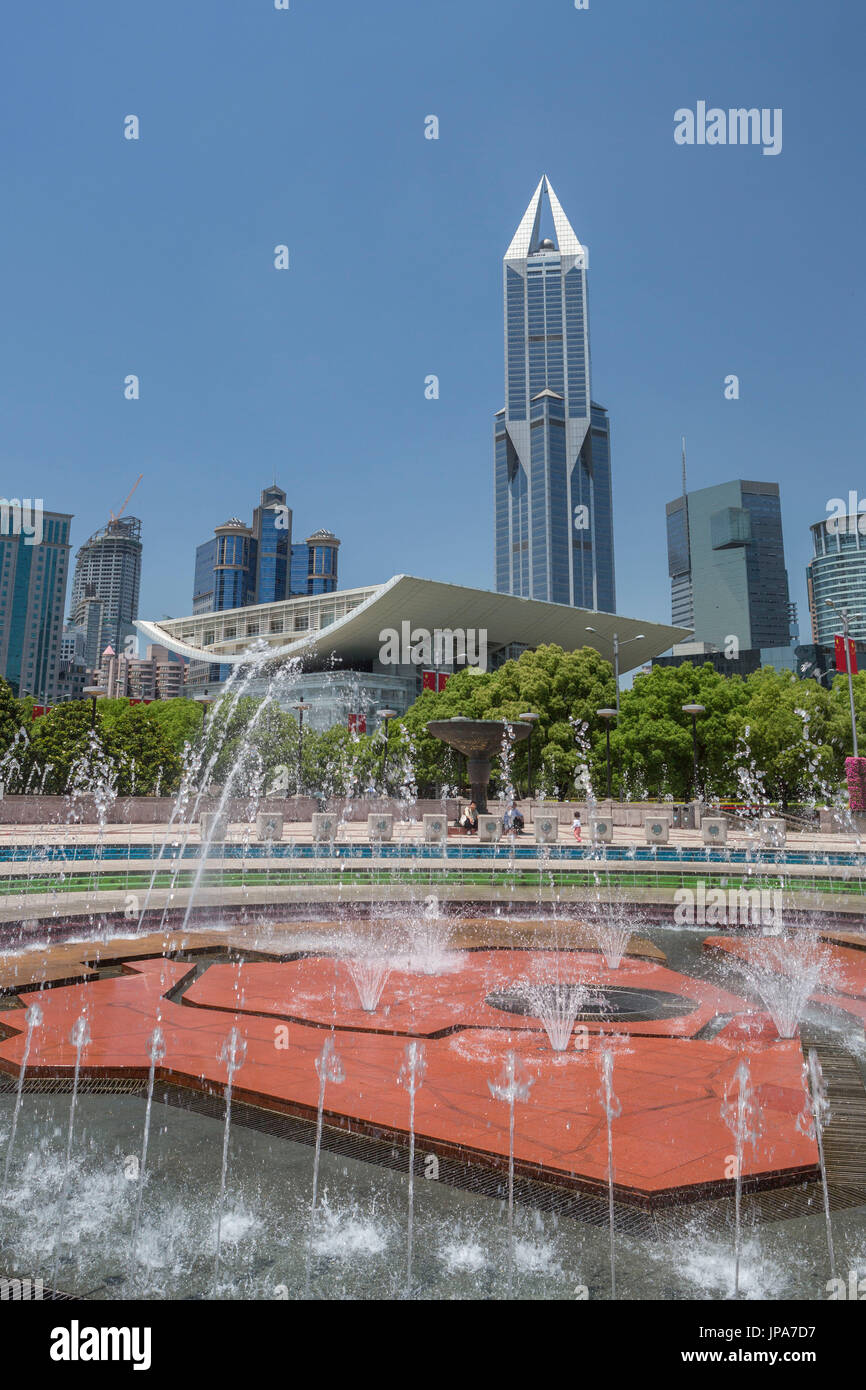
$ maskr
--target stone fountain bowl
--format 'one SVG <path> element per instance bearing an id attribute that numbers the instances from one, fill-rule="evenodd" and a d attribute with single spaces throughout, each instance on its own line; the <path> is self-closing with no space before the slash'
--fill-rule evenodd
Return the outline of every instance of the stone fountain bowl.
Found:
<path id="1" fill-rule="evenodd" d="M 485 758 L 498 753 L 501 749 L 505 729 L 510 727 L 514 743 L 522 741 L 530 735 L 532 728 L 531 724 L 518 721 L 490 720 L 479 720 L 457 717 L 452 719 L 429 722 L 426 727 L 430 734 L 471 758 Z"/>

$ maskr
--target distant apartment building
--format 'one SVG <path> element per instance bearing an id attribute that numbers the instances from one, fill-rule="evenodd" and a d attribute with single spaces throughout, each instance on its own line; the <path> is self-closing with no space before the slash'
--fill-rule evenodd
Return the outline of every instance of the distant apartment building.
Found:
<path id="1" fill-rule="evenodd" d="M 138 612 L 142 556 L 141 521 L 134 517 L 123 517 L 112 520 L 89 538 L 77 551 L 70 603 L 69 623 L 83 633 L 85 664 L 88 670 L 95 670 L 106 646 L 110 645 L 118 652 L 123 652 L 136 633 L 135 622 Z"/>
<path id="2" fill-rule="evenodd" d="M 13 508 L 0 500 L 0 674 L 7 680 L 16 696 L 32 696 L 40 704 L 54 703 L 58 696 L 58 680 L 61 658 L 61 643 L 70 551 L 69 536 L 72 515 L 39 510 L 39 525 L 31 535 L 24 532 Z"/>
<path id="3" fill-rule="evenodd" d="M 132 657 L 116 653 L 110 645 L 102 655 L 96 681 L 106 698 L 125 698 L 149 701 L 178 698 L 184 694 L 186 663 L 166 647 L 154 644 L 147 647 L 145 658 Z"/>

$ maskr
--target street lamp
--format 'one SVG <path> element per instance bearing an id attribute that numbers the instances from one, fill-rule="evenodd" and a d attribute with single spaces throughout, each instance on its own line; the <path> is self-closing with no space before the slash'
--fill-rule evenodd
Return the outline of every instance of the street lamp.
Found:
<path id="1" fill-rule="evenodd" d="M 617 717 L 618 711 L 613 708 L 605 707 L 597 710 L 596 714 L 605 721 L 606 741 L 607 785 L 607 800 L 612 801 L 611 760 L 610 731 L 611 721 Z"/>
<path id="2" fill-rule="evenodd" d="M 849 698 L 852 732 L 853 750 L 854 758 L 858 757 L 858 746 L 851 665 L 849 647 L 849 630 L 850 616 L 847 607 L 839 609 L 831 600 L 826 599 L 825 603 L 833 609 L 842 619 L 845 656 L 845 660 L 848 680 Z"/>
<path id="3" fill-rule="evenodd" d="M 103 687 L 92 685 L 83 688 L 82 693 L 91 700 L 91 730 L 95 730 L 96 720 L 96 703 L 98 698 L 104 694 Z"/>
<path id="4" fill-rule="evenodd" d="M 706 713 L 705 707 L 696 703 L 682 705 L 683 711 L 692 717 L 693 746 L 693 799 L 698 800 L 698 751 L 696 725 L 696 718 Z"/>
<path id="5" fill-rule="evenodd" d="M 619 666 L 619 651 L 620 647 L 632 642 L 643 639 L 645 635 L 641 633 L 620 642 L 617 633 L 613 633 L 612 637 L 614 658 L 614 663 L 616 698 L 616 714 L 619 715 L 620 705 Z M 597 630 L 593 627 L 587 626 L 586 631 L 597 635 Z"/>
<path id="6" fill-rule="evenodd" d="M 527 742 L 527 791 L 528 799 L 532 800 L 532 773 L 531 752 L 534 729 L 536 723 L 540 717 L 537 713 L 531 712 L 526 712 L 519 716 L 520 722 L 526 722 L 530 724 L 530 733 Z"/>
<path id="7" fill-rule="evenodd" d="M 303 721 L 304 712 L 312 708 L 311 703 L 302 701 L 291 705 L 298 713 L 298 735 L 297 758 L 297 793 L 300 797 L 301 792 L 302 778 L 302 755 Z"/>
<path id="8" fill-rule="evenodd" d="M 397 716 L 397 711 L 389 708 L 385 708 L 377 710 L 377 716 L 381 719 L 385 721 L 385 737 L 381 773 L 383 793 L 385 789 L 385 774 L 387 762 L 390 720 Z"/>

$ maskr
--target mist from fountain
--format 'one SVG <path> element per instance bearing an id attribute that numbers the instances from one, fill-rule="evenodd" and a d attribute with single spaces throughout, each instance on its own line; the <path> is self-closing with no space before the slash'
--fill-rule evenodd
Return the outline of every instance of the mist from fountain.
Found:
<path id="1" fill-rule="evenodd" d="M 243 1066 L 247 1050 L 246 1042 L 239 1033 L 237 1028 L 233 1026 L 218 1055 L 218 1059 L 227 1065 L 227 1080 L 225 1090 L 226 1109 L 224 1127 L 220 1188 L 213 1275 L 214 1292 L 218 1286 L 219 1268 L 227 1182 L 228 1152 L 231 1122 L 232 1093 L 235 1073 Z"/>
<path id="2" fill-rule="evenodd" d="M 305 1275 L 304 1297 L 309 1299 L 310 1293 L 312 1259 L 317 1207 L 325 1090 L 327 1084 L 341 1084 L 345 1079 L 345 1072 L 340 1058 L 336 1051 L 333 1035 L 328 1035 L 323 1045 L 321 1053 L 315 1063 L 319 1081 L 316 1136 L 314 1159 L 312 1196 L 310 1212 Z"/>
<path id="3" fill-rule="evenodd" d="M 24 1082 L 31 1046 L 34 1029 L 43 1023 L 43 1011 L 37 1002 L 26 1008 L 26 1026 L 24 1046 L 19 1071 L 14 1109 L 4 1165 L 2 1196 L 5 1198 L 8 1191 L 10 1163 L 14 1146 L 22 1100 Z"/>
<path id="4" fill-rule="evenodd" d="M 426 1049 L 423 1043 L 413 1040 L 404 1048 L 404 1055 L 397 1081 L 407 1089 L 409 1096 L 409 1151 L 408 1176 L 407 1253 L 405 1296 L 411 1298 L 413 1266 L 414 1214 L 415 1108 L 417 1091 L 422 1084 L 426 1068 Z"/>
<path id="5" fill-rule="evenodd" d="M 528 1100 L 533 1079 L 529 1077 L 523 1065 L 517 1058 L 513 1050 L 509 1050 L 505 1056 L 501 1072 L 498 1079 L 487 1081 L 491 1096 L 505 1102 L 509 1108 L 508 1204 L 508 1266 L 507 1285 L 508 1297 L 512 1298 L 514 1261 L 514 1164 L 515 1104 Z"/>
<path id="6" fill-rule="evenodd" d="M 612 1122 L 622 1114 L 622 1106 L 613 1089 L 614 1053 L 610 1048 L 603 1048 L 600 1057 L 600 1065 L 602 1084 L 599 1096 L 605 1111 L 606 1119 L 608 1165 L 607 1170 L 609 1217 L 609 1260 L 611 1291 L 611 1298 L 616 1299 L 615 1223 L 613 1137 Z"/>
<path id="7" fill-rule="evenodd" d="M 82 1052 L 91 1040 L 87 1014 L 84 1010 L 73 1025 L 70 1036 L 70 1041 L 76 1052 L 68 1126 L 66 1151 L 58 1210 L 52 1278 L 52 1286 L 56 1288 L 64 1231 L 71 1159 L 73 1143 L 76 1107 L 77 1102 Z"/>
<path id="8" fill-rule="evenodd" d="M 830 982 L 830 956 L 815 934 L 805 929 L 800 929 L 795 934 L 790 932 L 750 940 L 746 959 L 732 956 L 732 963 L 743 975 L 748 985 L 760 999 L 772 1018 L 780 1037 L 789 1039 L 795 1036 L 813 994 L 828 987 Z"/>
<path id="9" fill-rule="evenodd" d="M 158 1023 L 148 1039 L 147 1048 L 150 1063 L 149 1068 L 141 1156 L 139 1161 L 138 1186 L 130 1261 L 131 1276 L 134 1281 L 136 1276 L 138 1246 L 144 1186 L 145 1182 L 151 1119 L 155 1071 L 157 1065 L 166 1055 L 166 1041 Z"/>
<path id="10" fill-rule="evenodd" d="M 742 1243 L 742 1185 L 746 1146 L 755 1147 L 760 1134 L 761 1122 L 760 1111 L 753 1092 L 749 1060 L 744 1058 L 739 1062 L 734 1075 L 734 1093 L 726 1086 L 721 1109 L 722 1118 L 734 1136 L 735 1146 L 734 1164 L 735 1200 L 734 1256 L 735 1262 L 734 1297 L 738 1299 L 740 1292 L 740 1270 Z"/>
<path id="11" fill-rule="evenodd" d="M 810 1048 L 803 1069 L 803 1078 L 807 1101 L 806 1109 L 798 1116 L 797 1125 L 799 1130 L 815 1140 L 818 1149 L 830 1273 L 831 1280 L 836 1279 L 836 1265 L 828 1182 L 824 1143 L 825 1128 L 830 1118 L 830 1110 L 822 1067 L 816 1049 Z"/>

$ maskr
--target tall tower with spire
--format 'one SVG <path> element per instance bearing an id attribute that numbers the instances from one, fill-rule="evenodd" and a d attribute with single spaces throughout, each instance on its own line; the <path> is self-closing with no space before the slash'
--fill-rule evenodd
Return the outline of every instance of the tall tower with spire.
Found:
<path id="1" fill-rule="evenodd" d="M 609 422 L 606 409 L 591 400 L 587 281 L 588 251 L 578 240 L 545 174 L 541 179 L 504 258 L 505 366 L 505 406 L 495 417 L 495 549 L 496 591 L 604 611 L 615 611 L 615 592 Z M 553 237 L 541 235 L 545 198 L 551 215 Z"/>

